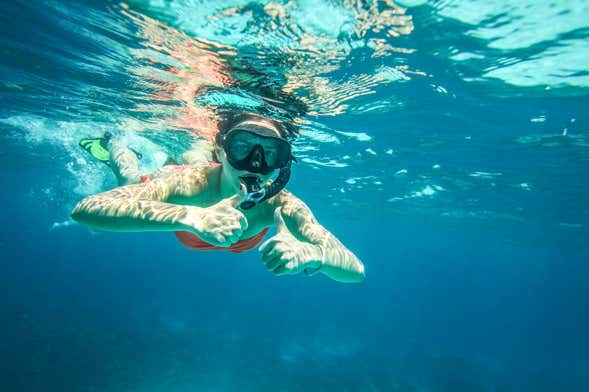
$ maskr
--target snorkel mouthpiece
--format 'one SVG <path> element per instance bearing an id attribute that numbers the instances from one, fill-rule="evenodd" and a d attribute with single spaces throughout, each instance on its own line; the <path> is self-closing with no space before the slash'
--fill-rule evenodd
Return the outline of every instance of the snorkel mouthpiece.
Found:
<path id="1" fill-rule="evenodd" d="M 266 194 L 266 188 L 262 187 L 260 179 L 256 176 L 246 175 L 248 176 L 240 176 L 240 187 L 243 191 L 245 195 L 243 200 L 240 204 L 240 208 L 246 210 L 252 208 L 263 200 Z"/>
<path id="2" fill-rule="evenodd" d="M 240 187 L 244 192 L 245 196 L 239 207 L 244 210 L 250 209 L 255 206 L 279 193 L 286 185 L 290 179 L 291 171 L 291 165 L 289 161 L 289 164 L 280 170 L 278 176 L 268 185 L 262 186 L 260 179 L 256 176 L 248 175 L 240 177 Z"/>

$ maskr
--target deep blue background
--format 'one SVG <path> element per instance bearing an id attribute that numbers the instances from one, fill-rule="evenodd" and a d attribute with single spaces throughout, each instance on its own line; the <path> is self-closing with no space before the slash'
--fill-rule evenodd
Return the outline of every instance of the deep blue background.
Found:
<path id="1" fill-rule="evenodd" d="M 220 252 L 192 252 L 181 247 L 170 233 L 96 233 L 77 225 L 51 230 L 53 222 L 62 222 L 79 196 L 63 185 L 71 174 L 63 168 L 68 158 L 56 145 L 29 146 L 21 136 L 25 131 L 2 125 L 0 206 L 2 271 L 0 279 L 0 391 L 55 391 L 332 390 L 531 391 L 584 390 L 589 388 L 589 310 L 587 225 L 588 175 L 587 147 L 558 136 L 564 126 L 570 126 L 572 134 L 586 134 L 589 121 L 586 96 L 548 97 L 523 89 L 517 97 L 497 98 L 459 80 L 448 61 L 426 56 L 432 44 L 417 33 L 409 39 L 423 50 L 411 58 L 416 68 L 430 69 L 456 98 L 433 94 L 427 80 L 397 85 L 379 93 L 402 96 L 406 107 L 389 113 L 358 116 L 345 115 L 322 121 L 335 129 L 368 131 L 380 156 L 359 158 L 351 168 L 314 170 L 308 165 L 298 164 L 289 188 L 309 204 L 319 220 L 364 261 L 368 277 L 362 285 L 343 285 L 323 277 L 275 277 L 264 269 L 256 250 L 239 256 Z M 51 112 L 50 93 L 35 107 L 25 93 L 2 90 L 2 118 L 27 113 Z M 432 198 L 391 204 L 388 197 L 408 193 L 423 174 L 448 190 Z M 15 31 L 52 31 L 33 22 L 41 16 L 21 13 L 11 41 L 3 37 L 3 48 L 43 45 Z M 346 177 L 376 175 L 385 183 L 386 193 L 370 188 L 348 190 L 344 196 L 338 190 Z M 9 55 L 2 63 L 4 81 L 22 81 L 26 74 Z M 513 142 L 520 136 L 554 134 L 555 148 Z M 473 171 L 503 172 L 495 187 L 476 180 L 464 185 Z M 331 153 L 336 156 L 366 148 L 361 144 L 348 140 Z M 64 73 L 42 75 L 59 87 Z M 381 153 L 391 145 L 396 149 L 392 162 Z M 406 167 L 413 179 L 403 179 L 393 173 Z M 528 121 L 542 112 L 548 120 L 539 124 Z M 516 187 L 521 181 L 533 184 L 530 193 Z M 488 217 L 468 215 L 474 211 L 489 211 Z M 431 168 L 436 162 L 442 166 L 442 173 Z M 340 199 L 339 208 L 329 204 Z"/>

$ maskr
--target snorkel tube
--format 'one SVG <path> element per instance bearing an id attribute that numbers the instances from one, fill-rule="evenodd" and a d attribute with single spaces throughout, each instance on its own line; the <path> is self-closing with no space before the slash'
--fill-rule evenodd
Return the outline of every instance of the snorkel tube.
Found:
<path id="1" fill-rule="evenodd" d="M 244 210 L 250 209 L 279 193 L 285 187 L 289 180 L 291 175 L 291 160 L 288 165 L 280 169 L 278 176 L 268 185 L 262 187 L 260 179 L 255 176 L 244 176 L 240 177 L 241 182 L 240 186 L 245 195 L 244 200 L 240 203 L 239 207 Z"/>

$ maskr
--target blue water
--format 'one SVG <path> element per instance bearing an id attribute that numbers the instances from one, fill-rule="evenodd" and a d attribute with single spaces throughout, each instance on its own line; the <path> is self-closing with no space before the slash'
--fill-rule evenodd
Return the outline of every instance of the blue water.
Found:
<path id="1" fill-rule="evenodd" d="M 499 1 L 378 2 L 373 6 L 333 1 L 258 2 L 134 1 L 124 4 L 96 1 L 62 2 L 50 1 L 5 3 L 0 14 L 0 129 L 2 162 L 0 199 L 2 272 L 0 276 L 0 391 L 589 391 L 589 242 L 589 33 L 589 1 L 556 1 L 545 5 L 529 0 L 509 4 Z M 92 231 L 69 220 L 70 209 L 83 197 L 115 187 L 115 178 L 106 166 L 92 160 L 77 145 L 79 138 L 99 136 L 107 130 L 142 144 L 148 153 L 179 156 L 200 127 L 187 116 L 194 105 L 215 110 L 248 109 L 303 124 L 294 152 L 299 159 L 288 187 L 311 207 L 317 219 L 365 263 L 366 281 L 348 286 L 321 276 L 274 276 L 265 270 L 256 251 L 238 255 L 184 250 L 169 233 L 113 233 Z M 197 84 L 198 90 L 182 96 L 183 87 Z M 220 79 L 201 76 L 212 69 L 219 71 Z"/>

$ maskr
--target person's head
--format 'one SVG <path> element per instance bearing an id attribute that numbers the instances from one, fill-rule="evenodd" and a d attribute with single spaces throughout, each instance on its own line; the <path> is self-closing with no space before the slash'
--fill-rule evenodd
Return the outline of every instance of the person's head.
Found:
<path id="1" fill-rule="evenodd" d="M 244 209 L 249 209 L 275 195 L 284 188 L 290 177 L 290 167 L 293 159 L 290 142 L 296 135 L 296 127 L 259 115 L 248 113 L 244 113 L 233 117 L 219 124 L 220 132 L 216 137 L 215 155 L 217 160 L 222 164 L 223 180 L 237 192 L 243 191 L 244 198 L 239 206 Z"/>
<path id="2" fill-rule="evenodd" d="M 290 165 L 292 159 L 290 142 L 296 134 L 296 128 L 260 115 L 248 113 L 243 113 L 223 121 L 219 125 L 220 131 L 216 138 L 215 151 L 216 159 L 222 164 L 224 176 L 231 184 L 235 190 L 239 190 L 243 183 L 244 177 L 256 178 L 259 183 L 264 184 L 277 175 L 280 170 Z"/>

